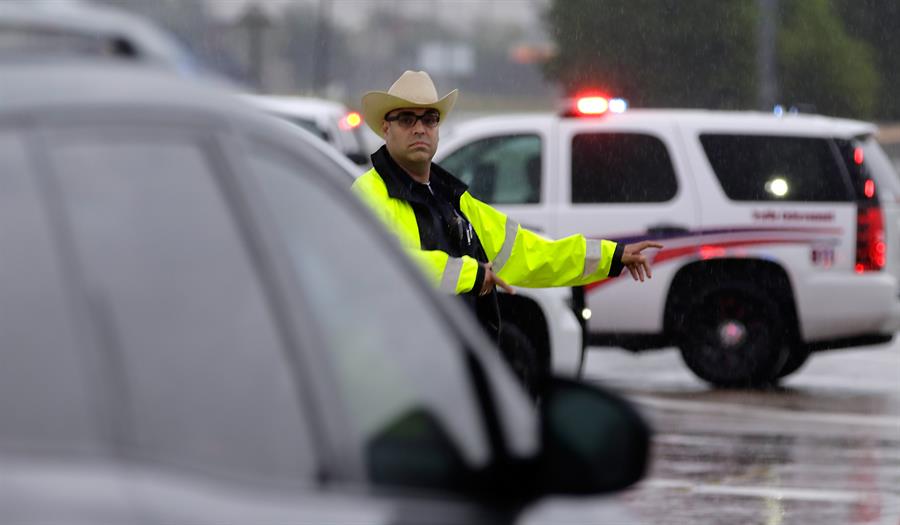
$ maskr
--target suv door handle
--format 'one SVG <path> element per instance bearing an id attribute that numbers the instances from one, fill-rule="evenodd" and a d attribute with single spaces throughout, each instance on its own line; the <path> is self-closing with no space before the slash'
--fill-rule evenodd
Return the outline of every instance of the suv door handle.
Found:
<path id="1" fill-rule="evenodd" d="M 682 225 L 662 223 L 662 224 L 651 225 L 647 229 L 647 233 L 653 236 L 670 236 L 689 233 L 689 229 Z"/>

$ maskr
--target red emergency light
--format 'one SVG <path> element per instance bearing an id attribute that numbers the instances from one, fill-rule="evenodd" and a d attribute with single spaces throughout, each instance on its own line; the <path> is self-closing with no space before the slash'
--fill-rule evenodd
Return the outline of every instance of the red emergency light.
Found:
<path id="1" fill-rule="evenodd" d="M 584 96 L 576 99 L 575 103 L 577 113 L 581 115 L 601 115 L 607 112 L 609 108 L 609 101 L 606 97 L 600 96 Z"/>
<path id="2" fill-rule="evenodd" d="M 600 116 L 610 113 L 623 113 L 627 107 L 627 102 L 621 98 L 612 98 L 600 93 L 581 93 L 569 99 L 563 112 L 564 116 L 577 117 L 593 117 Z"/>

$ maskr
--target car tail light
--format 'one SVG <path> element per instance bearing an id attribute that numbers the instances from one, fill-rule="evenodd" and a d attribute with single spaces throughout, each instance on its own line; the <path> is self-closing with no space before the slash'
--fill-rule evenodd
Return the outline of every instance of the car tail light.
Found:
<path id="1" fill-rule="evenodd" d="M 870 199 L 874 197 L 875 193 L 875 184 L 873 179 L 867 179 L 864 184 L 864 194 L 866 198 Z"/>
<path id="2" fill-rule="evenodd" d="M 870 176 L 863 149 L 856 140 L 836 140 L 845 167 L 852 183 L 857 210 L 857 231 L 855 272 L 860 273 L 882 270 L 885 266 L 887 249 L 884 228 L 884 218 L 875 180 Z"/>
<path id="3" fill-rule="evenodd" d="M 884 224 L 882 210 L 877 203 L 871 206 L 861 206 L 857 213 L 857 229 L 856 264 L 855 269 L 858 274 L 868 271 L 879 271 L 885 266 L 886 248 L 884 237 Z"/>
<path id="4" fill-rule="evenodd" d="M 340 128 L 345 130 L 352 129 L 359 127 L 362 121 L 361 115 L 357 112 L 349 112 L 345 117 L 341 119 L 340 124 Z"/>

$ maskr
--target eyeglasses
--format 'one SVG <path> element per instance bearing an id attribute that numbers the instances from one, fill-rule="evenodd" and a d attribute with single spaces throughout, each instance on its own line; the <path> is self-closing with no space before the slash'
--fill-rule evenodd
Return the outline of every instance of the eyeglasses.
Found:
<path id="1" fill-rule="evenodd" d="M 417 115 L 412 112 L 406 111 L 390 116 L 385 116 L 383 120 L 390 122 L 397 121 L 402 128 L 407 129 L 414 127 L 420 119 L 426 128 L 436 128 L 440 121 L 440 114 L 436 112 L 427 112 L 421 115 Z"/>

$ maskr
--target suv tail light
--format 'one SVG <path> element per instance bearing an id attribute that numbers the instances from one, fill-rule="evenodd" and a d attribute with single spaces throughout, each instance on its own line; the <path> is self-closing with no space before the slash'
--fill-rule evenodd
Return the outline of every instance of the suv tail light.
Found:
<path id="1" fill-rule="evenodd" d="M 857 232 L 855 272 L 860 273 L 883 270 L 886 260 L 886 246 L 884 232 L 884 219 L 877 192 L 876 183 L 870 176 L 864 160 L 864 151 L 856 140 L 836 140 L 837 144 L 853 186 L 857 208 Z"/>
<path id="2" fill-rule="evenodd" d="M 858 274 L 868 271 L 879 271 L 885 266 L 886 247 L 884 239 L 884 226 L 882 210 L 876 201 L 875 205 L 863 206 L 861 203 L 857 213 L 857 233 L 856 262 L 855 269 Z"/>

